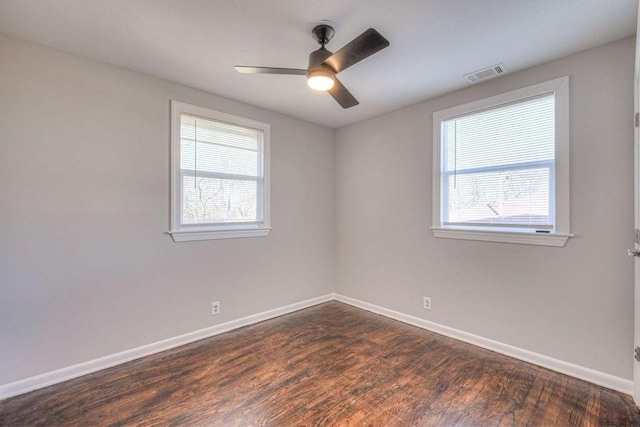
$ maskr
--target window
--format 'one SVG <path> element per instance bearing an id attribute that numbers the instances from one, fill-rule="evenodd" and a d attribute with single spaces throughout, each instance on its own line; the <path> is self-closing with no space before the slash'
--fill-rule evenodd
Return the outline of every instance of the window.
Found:
<path id="1" fill-rule="evenodd" d="M 434 171 L 433 206 L 433 233 L 437 237 L 557 246 L 563 246 L 570 235 L 569 230 L 569 100 L 568 76 L 544 83 L 434 113 L 433 167 Z"/>
<path id="2" fill-rule="evenodd" d="M 172 179 L 171 235 L 176 242 L 180 241 L 267 236 L 270 230 L 269 219 L 269 147 L 270 125 L 179 102 L 171 101 L 171 145 Z"/>

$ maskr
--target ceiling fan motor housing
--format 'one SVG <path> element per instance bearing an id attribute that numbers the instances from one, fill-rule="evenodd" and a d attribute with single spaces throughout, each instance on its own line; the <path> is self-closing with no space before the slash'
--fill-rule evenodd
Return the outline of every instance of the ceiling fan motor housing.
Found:
<path id="1" fill-rule="evenodd" d="M 331 51 L 322 48 L 312 52 L 309 56 L 309 60 L 308 71 L 326 70 L 335 75 L 335 70 L 323 63 L 323 62 L 333 54 Z"/>

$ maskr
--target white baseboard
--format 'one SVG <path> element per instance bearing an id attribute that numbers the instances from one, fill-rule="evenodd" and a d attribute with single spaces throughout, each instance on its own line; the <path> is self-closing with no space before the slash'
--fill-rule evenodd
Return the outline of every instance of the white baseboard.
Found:
<path id="1" fill-rule="evenodd" d="M 292 304 L 245 317 L 178 336 L 114 354 L 24 379 L 0 386 L 0 400 L 13 396 L 21 394 L 75 378 L 146 356 L 167 350 L 226 332 L 306 308 L 332 300 L 333 294 L 323 296 Z"/>
<path id="2" fill-rule="evenodd" d="M 0 386 L 0 400 L 52 385 L 160 352 L 246 326 L 326 302 L 335 300 L 449 337 L 562 373 L 574 377 L 631 395 L 633 391 L 633 381 L 622 378 L 536 353 L 459 330 L 426 320 L 338 294 L 329 294 L 323 296 L 288 305 L 160 341 L 100 358 L 6 384 Z"/>
<path id="3" fill-rule="evenodd" d="M 338 294 L 334 294 L 334 299 L 341 302 L 403 322 L 424 329 L 480 347 L 518 359 L 583 380 L 630 395 L 633 395 L 633 381 L 550 357 L 489 339 L 413 316 L 402 313 L 355 299 Z"/>

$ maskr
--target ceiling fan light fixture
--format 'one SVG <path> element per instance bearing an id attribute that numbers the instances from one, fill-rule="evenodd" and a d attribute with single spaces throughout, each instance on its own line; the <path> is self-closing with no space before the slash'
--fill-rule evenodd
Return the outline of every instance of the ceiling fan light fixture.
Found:
<path id="1" fill-rule="evenodd" d="M 323 70 L 315 70 L 309 72 L 307 76 L 308 80 L 307 82 L 309 87 L 315 90 L 322 91 L 326 91 L 332 89 L 334 85 L 334 78 L 333 74 L 327 71 Z"/>

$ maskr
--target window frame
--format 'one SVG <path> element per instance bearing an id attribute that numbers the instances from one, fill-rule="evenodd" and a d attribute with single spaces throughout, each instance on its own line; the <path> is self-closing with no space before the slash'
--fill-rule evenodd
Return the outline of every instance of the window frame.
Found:
<path id="1" fill-rule="evenodd" d="M 571 235 L 570 231 L 570 179 L 569 80 L 569 75 L 559 78 L 439 111 L 433 113 L 433 182 L 432 205 L 432 232 L 435 238 L 446 238 L 563 247 Z M 443 121 L 518 102 L 552 93 L 555 95 L 555 198 L 550 206 L 556 210 L 550 214 L 555 216 L 555 228 L 546 233 L 514 227 L 503 228 L 444 225 L 442 206 L 442 153 L 442 133 Z"/>
<path id="2" fill-rule="evenodd" d="M 268 235 L 271 229 L 270 222 L 270 125 L 265 123 L 189 104 L 171 99 L 170 131 L 171 190 L 170 228 L 169 233 L 176 242 L 237 238 L 254 237 L 264 237 Z M 182 225 L 182 184 L 181 161 L 181 114 L 199 117 L 208 120 L 224 122 L 238 126 L 260 130 L 263 134 L 263 153 L 262 206 L 256 206 L 257 210 L 262 212 L 262 220 L 254 222 L 222 223 L 216 223 L 200 225 Z"/>

